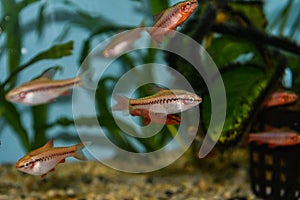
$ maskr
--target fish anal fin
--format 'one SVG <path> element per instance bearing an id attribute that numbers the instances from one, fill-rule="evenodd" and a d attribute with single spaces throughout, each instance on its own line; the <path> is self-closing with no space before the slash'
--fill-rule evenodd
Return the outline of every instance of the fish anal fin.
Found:
<path id="1" fill-rule="evenodd" d="M 149 125 L 151 123 L 151 119 L 147 117 L 142 117 L 142 125 L 145 126 Z"/>

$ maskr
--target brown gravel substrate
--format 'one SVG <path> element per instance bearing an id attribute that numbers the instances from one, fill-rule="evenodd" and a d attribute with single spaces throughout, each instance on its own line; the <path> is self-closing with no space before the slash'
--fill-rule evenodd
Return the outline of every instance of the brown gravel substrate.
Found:
<path id="1" fill-rule="evenodd" d="M 120 172 L 109 168 L 98 162 L 91 161 L 76 163 L 71 162 L 58 165 L 54 173 L 50 173 L 44 178 L 36 177 L 17 171 L 13 165 L 4 165 L 0 166 L 0 200 L 16 200 L 20 199 L 33 200 L 41 200 L 45 199 L 58 200 L 98 200 L 124 200 L 155 199 L 162 200 L 166 199 L 215 200 L 224 199 L 239 200 L 256 199 L 250 189 L 248 170 L 248 155 L 246 149 L 237 149 L 208 159 L 203 159 L 197 162 L 193 161 L 186 155 L 168 167 L 153 173 L 137 174 L 132 174 Z"/>

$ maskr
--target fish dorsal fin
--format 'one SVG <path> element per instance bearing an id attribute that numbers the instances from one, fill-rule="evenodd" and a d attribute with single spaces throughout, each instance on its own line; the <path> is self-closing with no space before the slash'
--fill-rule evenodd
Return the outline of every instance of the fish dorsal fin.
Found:
<path id="1" fill-rule="evenodd" d="M 156 22 L 162 17 L 166 10 L 163 10 L 163 11 L 153 16 L 154 23 L 155 22 Z"/>
<path id="2" fill-rule="evenodd" d="M 32 81 L 43 79 L 47 80 L 51 80 L 54 76 L 55 74 L 58 70 L 62 70 L 62 67 L 58 66 L 56 66 L 48 68 L 41 73 L 42 74 L 32 79 Z"/>
<path id="3" fill-rule="evenodd" d="M 171 90 L 164 89 L 159 91 L 155 94 L 158 95 L 172 95 L 177 94 L 175 92 Z"/>
<path id="4" fill-rule="evenodd" d="M 39 154 L 45 151 L 46 149 L 53 148 L 53 139 L 50 140 L 43 146 L 35 150 L 31 151 L 28 155 L 30 156 L 34 156 Z"/>
<path id="5" fill-rule="evenodd" d="M 48 141 L 42 148 L 52 148 L 54 143 L 54 140 L 52 139 Z"/>
<path id="6" fill-rule="evenodd" d="M 45 77 L 49 79 L 52 79 L 57 71 L 62 69 L 61 68 L 60 66 L 54 66 L 56 67 L 52 67 L 45 70 L 40 77 L 43 78 L 41 77 Z"/>
<path id="7" fill-rule="evenodd" d="M 149 83 L 151 84 L 147 84 L 149 85 L 149 90 L 147 87 L 147 92 L 152 93 L 156 93 L 163 90 L 168 90 L 168 88 L 166 87 L 164 87 L 160 85 L 153 83 Z"/>

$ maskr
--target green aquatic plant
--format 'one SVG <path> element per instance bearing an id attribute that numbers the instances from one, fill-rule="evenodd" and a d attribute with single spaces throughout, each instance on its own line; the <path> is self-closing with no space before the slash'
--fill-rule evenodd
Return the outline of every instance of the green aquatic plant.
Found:
<path id="1" fill-rule="evenodd" d="M 263 11 L 264 1 L 205 1 L 199 0 L 199 8 L 185 24 L 179 30 L 204 45 L 220 70 L 226 88 L 227 102 L 227 114 L 224 128 L 220 140 L 211 136 L 225 148 L 239 142 L 243 135 L 249 128 L 267 95 L 277 86 L 286 66 L 290 66 L 296 75 L 300 73 L 296 63 L 299 63 L 300 49 L 299 45 L 288 38 L 270 34 L 268 23 Z M 0 81 L 0 117 L 12 128 L 24 147 L 28 151 L 44 144 L 48 140 L 47 133 L 52 129 L 58 126 L 66 128 L 74 126 L 74 119 L 70 117 L 59 117 L 50 123 L 47 119 L 49 114 L 49 108 L 47 104 L 29 108 L 33 123 L 31 127 L 26 126 L 22 120 L 23 111 L 5 99 L 5 94 L 15 86 L 20 74 L 26 69 L 36 67 L 34 64 L 45 60 L 53 61 L 53 67 L 56 61 L 68 55 L 77 61 L 79 66 L 94 47 L 93 41 L 98 41 L 126 29 L 135 28 L 132 26 L 122 25 L 111 22 L 100 14 L 96 16 L 81 8 L 72 1 L 54 1 L 62 6 L 58 9 L 46 12 L 49 5 L 49 1 L 26 0 L 22 1 L 10 0 L 1 0 L 1 6 L 0 31 L 2 39 L 0 47 L 5 50 L 0 52 L 0 59 L 6 57 L 7 65 L 0 68 L 7 67 L 8 77 Z M 163 55 L 164 61 L 182 74 L 188 79 L 195 90 L 202 96 L 204 101 L 201 105 L 201 124 L 198 132 L 201 137 L 206 133 L 206 129 L 210 121 L 210 100 L 204 80 L 186 61 L 165 52 L 159 52 L 153 49 L 148 49 L 146 53 L 142 53 L 137 57 L 126 55 L 121 56 L 116 62 L 121 63 L 120 74 L 103 78 L 98 84 L 96 105 L 98 121 L 106 128 L 106 135 L 114 143 L 124 149 L 135 152 L 147 152 L 154 151 L 162 147 L 170 141 L 174 135 L 174 127 L 164 127 L 160 133 L 148 138 L 136 138 L 126 135 L 118 128 L 113 119 L 108 102 L 108 98 L 112 92 L 112 87 L 120 77 L 124 73 L 141 63 L 151 63 Z M 26 60 L 21 53 L 24 36 L 31 31 L 35 31 L 40 38 L 48 33 L 44 30 L 49 24 L 52 15 L 56 15 L 57 22 L 68 22 L 57 36 L 52 47 L 42 49 L 31 58 Z M 136 10 L 145 20 L 146 25 L 151 26 L 153 21 L 151 16 L 159 13 L 171 5 L 169 1 L 165 0 L 135 0 Z M 38 17 L 34 19 L 20 23 L 20 13 L 35 4 L 38 5 Z M 73 41 L 69 36 L 75 27 L 84 30 L 86 34 L 82 41 Z M 56 137 L 66 140 L 75 140 L 79 138 L 69 133 L 63 133 Z M 279 22 L 283 19 L 278 18 L 272 21 L 271 28 L 278 22 L 282 28 L 288 22 Z M 142 89 L 138 90 L 139 96 L 147 96 L 147 90 Z M 294 22 L 290 35 L 295 36 L 297 26 Z M 75 43 L 80 49 L 79 56 L 73 53 Z M 83 120 L 84 124 L 89 125 L 89 118 Z M 35 135 L 30 141 L 30 131 Z M 284 9 L 284 13 L 288 13 L 289 7 Z M 299 77 L 294 83 L 300 83 Z M 299 93 L 299 89 L 291 88 Z M 153 75 L 150 71 L 148 75 Z"/>

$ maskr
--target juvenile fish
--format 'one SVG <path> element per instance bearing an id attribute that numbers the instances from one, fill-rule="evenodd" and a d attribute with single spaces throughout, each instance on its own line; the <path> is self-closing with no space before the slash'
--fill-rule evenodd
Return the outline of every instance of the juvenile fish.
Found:
<path id="1" fill-rule="evenodd" d="M 136 109 L 131 112 L 130 114 L 133 116 L 139 116 L 143 118 L 143 125 L 147 125 L 152 122 L 155 123 L 159 124 L 172 125 L 176 125 L 181 123 L 181 118 L 179 115 L 175 114 L 170 114 L 166 115 L 161 113 L 154 113 L 147 111 L 149 110 L 141 109 Z"/>
<path id="2" fill-rule="evenodd" d="M 154 17 L 155 23 L 152 28 L 147 31 L 155 42 L 156 43 L 161 43 L 164 35 L 170 33 L 170 30 L 176 30 L 177 27 L 182 25 L 182 23 L 188 19 L 188 18 L 194 11 L 198 6 L 198 4 L 197 0 L 189 0 L 185 1 L 182 1 L 163 11 Z"/>
<path id="3" fill-rule="evenodd" d="M 298 95 L 294 93 L 285 91 L 281 91 L 283 92 L 274 92 L 264 103 L 264 108 L 267 108 L 276 106 L 280 106 L 288 104 L 295 102 L 298 98 Z"/>
<path id="4" fill-rule="evenodd" d="M 133 48 L 132 46 L 136 40 L 140 38 L 141 36 L 141 32 L 145 29 L 141 28 L 143 27 L 143 22 L 138 28 L 125 32 L 119 34 L 108 44 L 104 50 L 103 49 L 102 55 L 104 58 L 108 58 L 115 57 L 123 53 L 124 52 Z"/>
<path id="5" fill-rule="evenodd" d="M 69 90 L 75 86 L 81 85 L 82 81 L 82 75 L 74 78 L 62 80 L 51 80 L 53 73 L 50 73 L 52 69 L 48 70 L 41 77 L 28 82 L 24 83 L 8 92 L 5 97 L 7 101 L 18 103 L 30 105 L 38 105 L 48 103 L 52 101 L 56 98 L 62 95 L 69 95 Z"/>
<path id="6" fill-rule="evenodd" d="M 193 93 L 182 90 L 167 90 L 163 89 L 165 90 L 161 90 L 153 95 L 141 98 L 135 99 L 130 99 L 126 97 L 115 95 L 114 97 L 117 102 L 117 104 L 113 106 L 112 110 L 116 111 L 121 110 L 127 110 L 131 113 L 135 112 L 136 109 L 143 109 L 148 111 L 152 113 L 171 114 L 179 113 L 187 110 L 197 105 L 202 102 L 202 98 Z"/>
<path id="7" fill-rule="evenodd" d="M 262 133 L 250 133 L 248 137 L 248 142 L 254 142 L 258 144 L 268 144 L 269 147 L 272 148 L 280 146 L 289 146 L 296 145 L 300 144 L 300 135 L 296 134 L 298 133 L 290 132 L 264 132 Z"/>
<path id="8" fill-rule="evenodd" d="M 72 156 L 80 160 L 84 160 L 86 159 L 84 155 L 83 154 L 82 150 L 85 146 L 82 144 L 78 144 L 73 146 L 65 147 L 53 147 L 53 140 L 51 140 L 43 146 L 37 149 L 30 152 L 25 156 L 18 161 L 15 167 L 19 170 L 32 175 L 44 177 L 48 172 L 53 171 L 54 171 L 55 166 L 60 163 L 64 163 L 66 157 Z"/>

